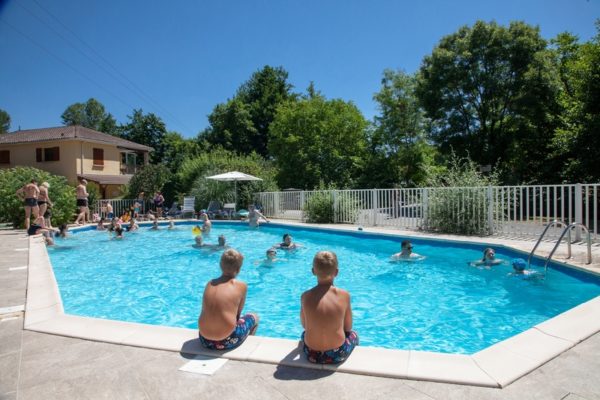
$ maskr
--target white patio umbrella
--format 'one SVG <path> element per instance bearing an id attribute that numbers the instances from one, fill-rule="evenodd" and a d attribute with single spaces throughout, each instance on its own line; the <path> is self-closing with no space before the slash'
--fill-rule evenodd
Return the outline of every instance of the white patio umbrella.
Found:
<path id="1" fill-rule="evenodd" d="M 234 193 L 236 206 L 237 208 L 237 181 L 261 181 L 262 179 L 254 176 L 236 171 L 229 172 L 212 176 L 206 177 L 206 179 L 210 179 L 220 181 L 234 181 Z"/>

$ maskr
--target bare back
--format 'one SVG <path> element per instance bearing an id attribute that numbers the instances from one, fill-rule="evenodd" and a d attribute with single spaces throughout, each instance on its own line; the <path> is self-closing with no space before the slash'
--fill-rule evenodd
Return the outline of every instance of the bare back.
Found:
<path id="1" fill-rule="evenodd" d="M 198 323 L 200 333 L 204 338 L 212 340 L 220 340 L 229 336 L 232 332 L 236 324 L 244 305 L 247 291 L 247 286 L 245 283 L 232 278 L 221 277 L 208 282 L 205 288 L 203 296 L 202 311 Z"/>
<path id="2" fill-rule="evenodd" d="M 22 192 L 25 198 L 33 198 L 37 199 L 40 191 L 37 185 L 33 183 L 30 183 L 26 185 L 19 191 Z"/>
<path id="3" fill-rule="evenodd" d="M 307 346 L 314 350 L 323 351 L 337 348 L 342 345 L 345 339 L 345 332 L 352 330 L 352 315 L 350 303 L 350 296 L 348 292 L 342 289 L 329 285 L 318 285 L 303 294 L 301 300 L 302 308 L 301 313 L 301 317 L 305 330 L 305 342 Z"/>
<path id="4" fill-rule="evenodd" d="M 86 186 L 82 184 L 81 184 L 76 187 L 76 198 L 79 199 L 87 199 L 88 195 L 86 188 Z"/>
<path id="5" fill-rule="evenodd" d="M 39 189 L 39 193 L 38 200 L 40 201 L 44 201 L 48 202 L 49 200 L 48 191 L 46 187 L 44 186 L 40 186 Z"/>

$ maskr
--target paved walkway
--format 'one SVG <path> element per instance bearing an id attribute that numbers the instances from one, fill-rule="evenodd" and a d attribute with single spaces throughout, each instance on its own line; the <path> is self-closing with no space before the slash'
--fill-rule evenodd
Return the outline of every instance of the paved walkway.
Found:
<path id="1" fill-rule="evenodd" d="M 220 399 L 311 399 L 319 398 L 344 399 L 502 399 L 587 400 L 600 399 L 600 333 L 592 337 L 524 377 L 503 389 L 496 389 L 382 378 L 286 367 L 265 364 L 229 361 L 211 377 L 178 371 L 190 355 L 108 344 L 44 334 L 23 330 L 22 312 L 0 313 L 0 399 Z M 28 271 L 18 268 L 27 264 L 28 252 L 21 250 L 29 245 L 23 232 L 0 231 L 0 308 L 24 305 Z"/>

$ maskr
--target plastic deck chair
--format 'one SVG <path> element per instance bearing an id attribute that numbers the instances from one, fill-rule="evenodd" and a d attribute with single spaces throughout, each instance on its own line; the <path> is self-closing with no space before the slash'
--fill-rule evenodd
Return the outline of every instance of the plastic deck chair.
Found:
<path id="1" fill-rule="evenodd" d="M 220 214 L 221 210 L 221 206 L 219 201 L 210 201 L 206 211 L 210 219 L 214 219 L 216 215 Z"/>
<path id="2" fill-rule="evenodd" d="M 181 209 L 180 211 L 178 202 L 173 202 L 171 207 L 167 209 L 167 210 L 163 212 L 163 216 L 168 218 L 171 217 L 176 217 L 181 214 Z"/>
<path id="3" fill-rule="evenodd" d="M 184 197 L 183 208 L 182 206 L 181 215 L 183 217 L 185 217 L 185 215 L 191 213 L 193 217 L 196 213 L 195 208 L 195 199 L 194 195 L 189 197 Z"/>
<path id="4" fill-rule="evenodd" d="M 234 203 L 226 203 L 225 205 L 224 203 L 223 210 L 224 214 L 228 216 L 229 220 L 230 219 L 234 216 L 236 209 L 236 204 Z"/>

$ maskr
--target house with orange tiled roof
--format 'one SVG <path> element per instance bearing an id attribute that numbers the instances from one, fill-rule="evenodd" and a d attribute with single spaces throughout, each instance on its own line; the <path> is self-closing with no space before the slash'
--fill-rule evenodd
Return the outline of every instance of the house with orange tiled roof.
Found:
<path id="1" fill-rule="evenodd" d="M 133 175 L 140 166 L 147 164 L 149 159 L 148 155 L 152 148 L 111 135 L 80 126 L 63 126 L 59 127 L 25 130 L 21 130 L 0 135 L 0 168 L 10 168 L 20 166 L 29 166 L 50 172 L 57 175 L 63 175 L 72 183 L 76 183 L 78 177 L 82 177 L 97 184 L 102 198 L 111 198 L 119 196 L 121 186 L 128 183 Z"/>

